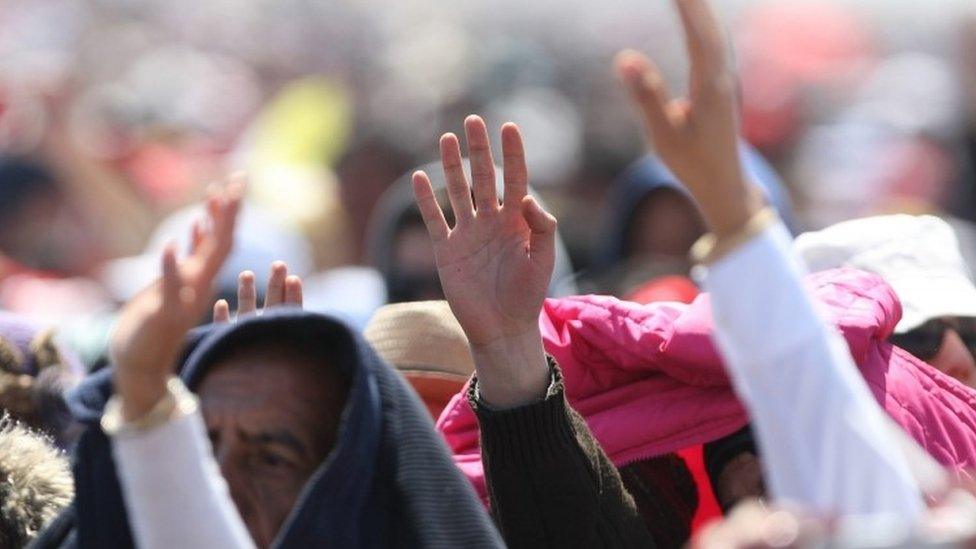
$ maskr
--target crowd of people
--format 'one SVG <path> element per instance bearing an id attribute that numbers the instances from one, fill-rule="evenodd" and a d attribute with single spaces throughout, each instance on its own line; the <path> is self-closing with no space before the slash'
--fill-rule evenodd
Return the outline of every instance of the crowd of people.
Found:
<path id="1" fill-rule="evenodd" d="M 241 93 L 225 105 L 207 91 L 168 114 L 204 128 L 193 135 L 132 135 L 133 121 L 75 124 L 87 112 L 58 94 L 27 98 L 8 92 L 0 116 L 0 548 L 341 547 L 970 547 L 976 541 L 976 224 L 972 211 L 974 151 L 939 118 L 938 100 L 895 138 L 870 139 L 872 177 L 854 190 L 835 184 L 798 194 L 772 162 L 788 138 L 780 103 L 763 104 L 749 91 L 762 76 L 755 56 L 737 64 L 719 16 L 707 0 L 674 0 L 675 37 L 682 36 L 689 67 L 686 86 L 643 53 L 627 48 L 606 62 L 624 93 L 588 96 L 592 113 L 631 112 L 602 122 L 644 134 L 648 150 L 615 176 L 600 217 L 585 191 L 573 206 L 551 187 L 582 173 L 558 164 L 579 147 L 567 126 L 574 108 L 551 94 L 517 98 L 505 81 L 479 87 L 485 109 L 429 145 L 421 144 L 403 124 L 426 125 L 421 108 L 384 127 L 382 116 L 345 151 L 353 105 L 332 81 L 305 78 L 286 86 L 245 130 Z M 872 96 L 834 130 L 822 129 L 798 154 L 814 156 L 827 140 L 863 139 L 866 118 L 892 116 L 892 102 Z M 131 92 L 153 83 L 180 88 L 193 74 L 165 84 L 158 78 L 181 52 L 170 52 L 130 75 Z M 253 75 L 225 59 L 195 60 L 196 74 L 243 86 Z M 386 114 L 423 103 L 417 82 L 400 97 L 380 94 Z M 427 95 L 459 99 L 447 112 L 464 112 L 465 102 L 445 77 Z M 118 91 L 90 99 L 119 109 L 143 100 Z M 856 58 L 861 43 L 834 29 L 838 54 Z M 228 163 L 242 166 L 205 188 L 197 180 Z M 798 163 L 823 178 L 841 168 L 820 161 Z M 582 263 L 580 236 L 600 235 Z M 860 195 L 868 186 L 877 198 L 869 217 Z M 244 50 L 271 68 L 274 51 Z M 879 88 L 902 65 L 876 70 Z M 22 117 L 36 107 L 43 131 Z M 823 28 L 845 27 L 825 10 Z M 516 105 L 492 107 L 492 92 Z M 410 57 L 404 53 L 401 78 L 409 81 Z M 905 61 L 930 77 L 939 70 Z M 436 144 L 438 160 L 420 160 Z M 354 25 L 353 10 L 338 18 Z"/>

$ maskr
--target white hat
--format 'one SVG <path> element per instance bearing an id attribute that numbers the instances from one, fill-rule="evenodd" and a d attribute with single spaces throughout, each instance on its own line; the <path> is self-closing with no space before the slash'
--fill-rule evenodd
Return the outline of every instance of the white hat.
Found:
<path id="1" fill-rule="evenodd" d="M 257 288 L 262 291 L 267 282 L 269 267 L 272 262 L 280 260 L 288 264 L 289 274 L 304 276 L 312 271 L 312 252 L 310 246 L 299 232 L 290 228 L 273 214 L 254 205 L 245 204 L 240 213 L 236 227 L 234 247 L 217 278 L 217 286 L 219 290 L 232 293 L 236 289 L 238 274 L 244 270 L 252 270 L 255 274 Z M 190 232 L 193 222 L 205 219 L 205 207 L 201 204 L 194 204 L 172 214 L 157 227 L 142 255 L 115 259 L 102 266 L 101 282 L 117 300 L 126 301 L 158 278 L 161 273 L 161 254 L 166 245 L 175 241 L 181 254 L 189 249 Z"/>
<path id="2" fill-rule="evenodd" d="M 303 278 L 303 307 L 307 310 L 337 316 L 347 321 L 360 331 L 365 327 L 375 311 L 387 303 L 387 292 L 385 282 L 380 272 L 370 267 L 356 266 L 343 266 L 310 275 Z"/>
<path id="3" fill-rule="evenodd" d="M 841 267 L 851 267 L 881 275 L 892 287 L 902 302 L 903 316 L 895 331 L 900 334 L 909 331 L 932 319 L 947 316 L 976 317 L 976 289 L 961 254 L 955 232 L 945 221 L 933 216 L 890 215 L 867 218 L 838 223 L 820 231 L 804 233 L 795 239 L 794 248 L 812 272 Z"/>

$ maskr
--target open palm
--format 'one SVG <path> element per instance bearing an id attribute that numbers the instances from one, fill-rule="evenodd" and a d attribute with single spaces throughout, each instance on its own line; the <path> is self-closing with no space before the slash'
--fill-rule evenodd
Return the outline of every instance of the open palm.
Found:
<path id="1" fill-rule="evenodd" d="M 204 315 L 213 289 L 213 281 L 231 250 L 235 225 L 243 192 L 243 180 L 236 180 L 209 198 L 207 206 L 209 222 L 205 228 L 201 225 L 194 225 L 191 254 L 182 261 L 177 260 L 175 247 L 169 246 L 162 255 L 162 277 L 128 302 L 121 312 L 110 345 L 110 352 L 116 367 L 115 378 L 116 390 L 123 400 L 123 413 L 127 418 L 138 417 L 149 409 L 162 395 L 167 378 L 173 373 L 174 364 L 186 334 Z"/>
<path id="2" fill-rule="evenodd" d="M 470 186 L 464 173 L 459 142 L 454 134 L 445 134 L 439 143 L 450 202 L 456 218 L 455 228 L 450 229 L 434 196 L 428 176 L 423 172 L 414 173 L 414 189 L 421 212 L 433 243 L 437 266 L 445 297 L 472 344 L 483 345 L 536 330 L 540 310 L 553 270 L 556 220 L 527 194 L 528 179 L 522 140 L 517 126 L 510 123 L 502 127 L 502 143 L 504 162 L 504 197 L 500 204 L 496 194 L 494 165 L 486 126 L 481 118 L 472 115 L 464 123 L 473 178 Z"/>

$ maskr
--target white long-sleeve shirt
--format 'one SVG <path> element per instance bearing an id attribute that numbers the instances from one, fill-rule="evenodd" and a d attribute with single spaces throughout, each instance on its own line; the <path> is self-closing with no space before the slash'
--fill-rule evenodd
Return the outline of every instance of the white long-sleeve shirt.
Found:
<path id="1" fill-rule="evenodd" d="M 828 514 L 859 515 L 893 513 L 910 520 L 919 517 L 924 508 L 921 494 L 884 414 L 870 393 L 841 336 L 821 321 L 800 283 L 806 269 L 791 251 L 791 240 L 785 228 L 777 222 L 735 250 L 697 273 L 710 293 L 714 317 L 716 343 L 730 373 L 735 390 L 748 408 L 762 457 L 766 481 L 774 500 L 789 500 Z"/>
<path id="2" fill-rule="evenodd" d="M 113 456 L 136 545 L 142 549 L 253 548 L 254 544 L 232 500 L 227 486 L 214 458 L 201 413 L 195 406 L 188 412 L 178 406 L 168 421 L 154 428 L 112 436 Z"/>

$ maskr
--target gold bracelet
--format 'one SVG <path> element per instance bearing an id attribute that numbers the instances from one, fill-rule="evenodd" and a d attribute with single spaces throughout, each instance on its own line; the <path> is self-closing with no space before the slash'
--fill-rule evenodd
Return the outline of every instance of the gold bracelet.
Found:
<path id="1" fill-rule="evenodd" d="M 750 218 L 741 228 L 730 235 L 719 239 L 712 233 L 708 233 L 697 240 L 690 250 L 690 257 L 695 264 L 706 265 L 714 263 L 736 249 L 745 244 L 769 227 L 777 222 L 779 218 L 775 210 L 770 207 L 765 207 Z"/>
<path id="2" fill-rule="evenodd" d="M 107 404 L 100 422 L 102 429 L 107 435 L 115 437 L 130 435 L 148 431 L 166 423 L 178 415 L 182 416 L 194 413 L 199 405 L 196 398 L 183 384 L 177 377 L 171 377 L 166 383 L 166 392 L 160 400 L 144 415 L 132 421 L 124 421 L 121 410 L 122 405 L 121 398 L 117 395 L 113 396 Z"/>

